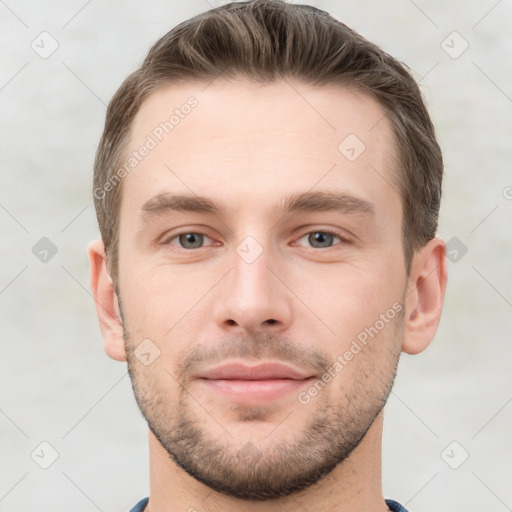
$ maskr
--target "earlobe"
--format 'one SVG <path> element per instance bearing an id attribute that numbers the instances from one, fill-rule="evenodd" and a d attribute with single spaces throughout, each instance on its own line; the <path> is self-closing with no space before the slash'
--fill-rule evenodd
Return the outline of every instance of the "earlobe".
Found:
<path id="1" fill-rule="evenodd" d="M 426 349 L 433 339 L 438 327 L 441 316 L 447 281 L 447 275 L 445 251 L 445 242 L 438 237 L 431 240 L 418 252 L 413 256 L 406 300 L 406 312 L 402 350 L 409 354 L 416 354 Z"/>
<path id="2" fill-rule="evenodd" d="M 126 355 L 123 334 L 123 328 L 119 308 L 118 299 L 114 289 L 113 282 L 109 274 L 106 256 L 103 241 L 99 239 L 90 242 L 88 246 L 88 255 L 90 267 L 90 284 L 95 303 L 96 310 L 99 321 L 101 331 L 104 341 L 105 352 L 112 358 L 118 361 L 126 361 Z"/>

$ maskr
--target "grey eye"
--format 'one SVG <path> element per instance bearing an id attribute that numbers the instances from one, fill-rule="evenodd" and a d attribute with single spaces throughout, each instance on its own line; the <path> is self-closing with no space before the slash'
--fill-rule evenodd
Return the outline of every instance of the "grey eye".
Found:
<path id="1" fill-rule="evenodd" d="M 185 233 L 180 235 L 179 235 L 178 239 L 181 246 L 186 249 L 192 249 L 199 248 L 202 246 L 204 239 L 204 235 L 197 233 Z"/>
<path id="2" fill-rule="evenodd" d="M 324 248 L 332 246 L 334 238 L 339 238 L 334 235 L 330 233 L 321 231 L 317 231 L 308 234 L 308 241 L 312 247 L 319 248 Z"/>

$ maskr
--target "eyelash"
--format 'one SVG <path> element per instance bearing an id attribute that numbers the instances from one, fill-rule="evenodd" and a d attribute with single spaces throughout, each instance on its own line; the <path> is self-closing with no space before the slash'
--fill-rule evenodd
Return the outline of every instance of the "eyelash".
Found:
<path id="1" fill-rule="evenodd" d="M 300 240 L 306 236 L 313 233 L 317 233 L 328 234 L 332 235 L 340 240 L 339 244 L 347 245 L 352 243 L 338 231 L 330 229 L 317 229 L 315 230 L 309 231 L 301 235 L 298 240 Z M 333 246 L 327 247 L 322 249 L 329 249 L 334 247 L 335 243 L 334 242 Z M 310 247 L 308 248 L 314 249 L 318 249 L 320 248 Z"/>
<path id="2" fill-rule="evenodd" d="M 310 234 L 315 233 L 330 234 L 339 239 L 341 244 L 346 245 L 352 244 L 352 242 L 341 234 L 341 233 L 335 230 L 327 229 L 318 229 L 306 232 L 300 236 L 297 240 L 300 240 L 306 236 Z M 178 238 L 182 235 L 189 234 L 201 235 L 212 240 L 212 238 L 205 234 L 198 231 L 182 231 L 165 240 L 162 244 L 167 246 L 168 245 L 175 245 L 170 242 Z M 176 246 L 179 248 L 189 252 L 194 251 L 205 248 L 204 246 L 198 248 L 190 249 L 184 248 L 180 246 Z M 328 249 L 333 248 L 335 244 L 331 246 L 323 248 L 308 247 L 311 249 Z"/>

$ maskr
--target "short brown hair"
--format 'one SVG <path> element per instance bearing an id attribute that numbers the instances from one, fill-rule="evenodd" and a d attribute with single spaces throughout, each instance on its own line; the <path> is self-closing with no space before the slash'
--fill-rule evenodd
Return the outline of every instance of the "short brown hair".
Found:
<path id="1" fill-rule="evenodd" d="M 106 251 L 110 275 L 116 285 L 118 268 L 119 216 L 122 186 L 112 186 L 115 171 L 121 164 L 129 136 L 132 121 L 145 99 L 156 90 L 174 83 L 194 81 L 210 82 L 217 77 L 236 80 L 244 78 L 266 84 L 284 78 L 291 78 L 313 85 L 339 85 L 353 87 L 372 96 L 384 109 L 393 129 L 399 161 L 398 180 L 403 212 L 402 229 L 403 246 L 408 275 L 413 253 L 435 236 L 440 206 L 443 168 L 442 156 L 431 121 L 418 86 L 404 65 L 327 13 L 311 6 L 288 4 L 278 0 L 257 0 L 230 4 L 215 8 L 181 23 L 156 42 L 139 68 L 125 79 L 108 106 L 104 131 L 96 155 L 94 166 L 94 200 L 99 226 Z"/>

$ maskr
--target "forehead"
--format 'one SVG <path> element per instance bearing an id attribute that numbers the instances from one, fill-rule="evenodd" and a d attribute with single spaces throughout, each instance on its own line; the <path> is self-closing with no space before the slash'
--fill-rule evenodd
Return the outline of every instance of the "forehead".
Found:
<path id="1" fill-rule="evenodd" d="M 394 176 L 397 166 L 392 131 L 384 111 L 376 101 L 368 95 L 338 86 L 313 86 L 291 81 L 261 84 L 217 80 L 209 84 L 195 83 L 173 85 L 156 91 L 143 103 L 132 124 L 127 159 L 132 155 L 134 165 L 124 180 L 121 211 L 138 209 L 153 196 L 166 191 L 186 192 L 203 196 L 221 197 L 227 203 L 243 205 L 248 198 L 272 201 L 287 193 L 297 193 L 315 187 L 322 189 L 341 189 L 372 201 L 383 195 L 394 202 L 396 208 L 399 201 Z"/>

